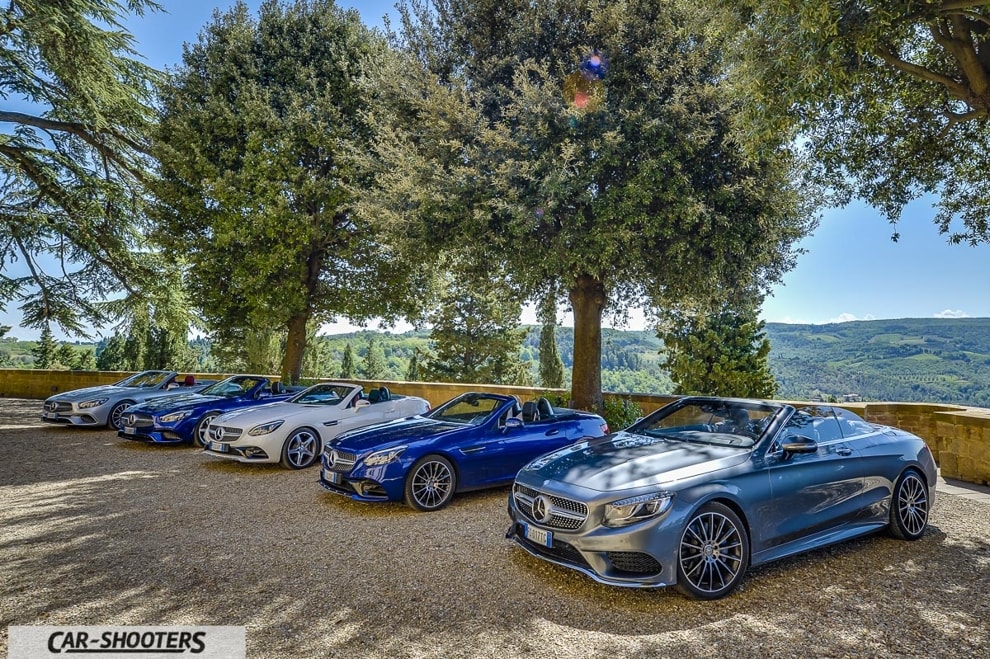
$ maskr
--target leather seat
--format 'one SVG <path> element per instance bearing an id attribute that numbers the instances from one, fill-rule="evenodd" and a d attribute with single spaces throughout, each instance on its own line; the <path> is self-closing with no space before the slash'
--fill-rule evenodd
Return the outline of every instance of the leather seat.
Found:
<path id="1" fill-rule="evenodd" d="M 549 419 L 555 416 L 552 406 L 548 399 L 544 397 L 540 397 L 536 402 L 538 412 L 541 419 Z"/>
<path id="2" fill-rule="evenodd" d="M 522 418 L 524 423 L 530 423 L 540 420 L 540 414 L 536 402 L 532 401 L 528 401 L 523 405 L 522 412 Z"/>
<path id="3" fill-rule="evenodd" d="M 377 389 L 372 389 L 369 391 L 368 398 L 369 402 L 372 404 L 378 403 L 381 399 L 381 392 Z"/>

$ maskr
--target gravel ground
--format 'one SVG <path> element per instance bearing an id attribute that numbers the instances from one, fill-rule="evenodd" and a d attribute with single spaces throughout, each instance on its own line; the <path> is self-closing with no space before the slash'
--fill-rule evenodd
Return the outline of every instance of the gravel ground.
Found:
<path id="1" fill-rule="evenodd" d="M 322 491 L 314 468 L 294 473 L 274 466 L 242 465 L 212 459 L 191 448 L 147 446 L 117 439 L 112 432 L 42 426 L 39 401 L 0 399 L 0 651 L 7 652 L 7 625 L 246 625 L 248 657 L 716 657 L 987 656 L 990 645 L 990 506 L 951 495 L 938 496 L 927 535 L 913 544 L 878 535 L 753 569 L 734 596 L 710 604 L 687 600 L 672 590 L 642 591 L 602 586 L 575 572 L 534 559 L 505 539 L 507 488 L 461 496 L 439 513 L 421 514 L 397 504 L 365 506 Z"/>

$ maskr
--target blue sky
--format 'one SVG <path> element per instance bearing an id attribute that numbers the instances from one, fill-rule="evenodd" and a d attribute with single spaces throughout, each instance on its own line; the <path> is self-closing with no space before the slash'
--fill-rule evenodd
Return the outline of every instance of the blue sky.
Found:
<path id="1" fill-rule="evenodd" d="M 889 240 L 894 228 L 874 210 L 860 203 L 826 211 L 816 232 L 799 245 L 807 251 L 763 305 L 763 318 L 769 322 L 821 323 L 874 319 L 945 316 L 958 317 L 990 317 L 990 246 L 949 245 L 932 222 L 931 201 L 919 201 L 909 206 L 897 227 L 901 239 L 896 244 Z M 233 1 L 160 0 L 166 11 L 128 20 L 126 26 L 137 39 L 136 49 L 156 68 L 180 64 L 183 42 L 193 42 L 216 8 L 227 10 Z M 338 6 L 357 9 L 367 25 L 381 26 L 383 15 L 394 14 L 394 0 L 338 0 Z M 0 315 L 0 323 L 15 326 L 9 334 L 21 338 L 37 338 L 38 332 L 17 327 L 20 316 L 14 308 Z M 325 328 L 329 331 L 348 331 L 354 327 L 343 322 Z M 633 314 L 633 329 L 641 329 L 640 315 Z M 523 315 L 523 322 L 535 322 L 535 316 L 530 311 Z M 250 7 L 257 7 L 259 0 L 248 0 Z"/>

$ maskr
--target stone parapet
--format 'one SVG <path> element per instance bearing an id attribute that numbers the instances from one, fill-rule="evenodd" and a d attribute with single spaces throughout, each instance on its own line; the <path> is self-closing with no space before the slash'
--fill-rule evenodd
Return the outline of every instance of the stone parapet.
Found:
<path id="1" fill-rule="evenodd" d="M 871 422 L 900 428 L 918 435 L 928 443 L 940 467 L 943 477 L 983 485 L 990 485 L 990 410 L 942 404 L 885 402 L 881 403 L 857 402 L 838 404 Z M 0 397 L 42 399 L 59 392 L 116 382 L 128 376 L 127 372 L 68 371 L 0 368 Z M 369 387 L 385 386 L 397 393 L 422 397 L 435 407 L 464 392 L 481 390 L 518 396 L 523 402 L 545 395 L 565 399 L 570 395 L 568 390 L 511 386 L 446 383 L 377 381 L 351 380 Z M 606 397 L 628 399 L 640 406 L 646 415 L 674 400 L 677 396 L 636 393 L 605 393 Z M 226 374 L 204 374 L 195 374 L 197 379 L 222 379 Z"/>

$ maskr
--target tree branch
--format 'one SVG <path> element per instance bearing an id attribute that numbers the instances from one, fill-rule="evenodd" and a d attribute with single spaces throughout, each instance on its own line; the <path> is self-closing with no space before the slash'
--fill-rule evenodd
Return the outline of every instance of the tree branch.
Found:
<path id="1" fill-rule="evenodd" d="M 905 61 L 900 58 L 889 49 L 884 46 L 878 46 L 874 53 L 892 67 L 921 79 L 943 85 L 949 92 L 959 100 L 966 101 L 970 92 L 966 86 L 947 76 L 932 71 L 924 67 Z"/>

